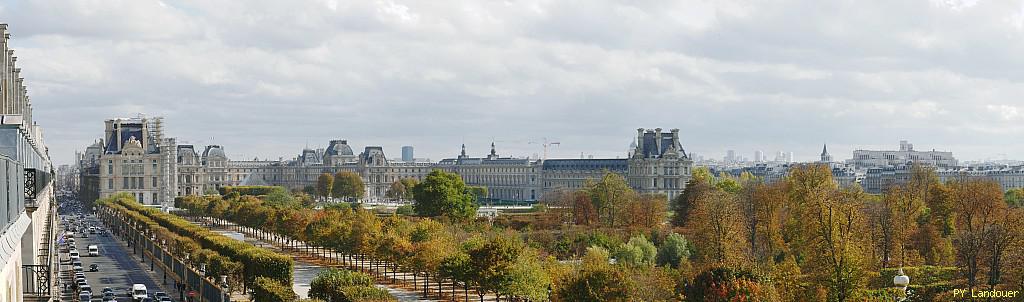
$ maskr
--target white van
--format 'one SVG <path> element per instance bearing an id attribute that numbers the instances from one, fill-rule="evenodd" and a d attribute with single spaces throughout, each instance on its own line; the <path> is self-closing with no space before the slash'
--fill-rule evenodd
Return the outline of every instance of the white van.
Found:
<path id="1" fill-rule="evenodd" d="M 143 284 L 133 284 L 132 289 L 132 295 L 133 301 L 141 301 L 147 298 L 148 298 L 148 292 L 146 286 Z"/>
<path id="2" fill-rule="evenodd" d="M 91 245 L 89 246 L 88 247 L 88 255 L 91 256 L 99 256 L 98 246 L 96 245 Z"/>

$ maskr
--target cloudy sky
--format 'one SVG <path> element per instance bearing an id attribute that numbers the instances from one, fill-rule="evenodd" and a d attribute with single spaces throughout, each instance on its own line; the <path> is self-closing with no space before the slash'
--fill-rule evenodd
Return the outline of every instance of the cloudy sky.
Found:
<path id="1" fill-rule="evenodd" d="M 456 155 L 464 142 L 471 154 L 484 155 L 493 139 L 503 155 L 528 156 L 541 153 L 540 140 L 559 141 L 550 157 L 579 157 L 581 152 L 599 157 L 623 156 L 638 127 L 680 128 L 686 150 L 720 158 L 728 148 L 750 158 L 754 150 L 795 152 L 797 159 L 814 159 L 825 141 L 836 158 L 848 158 L 854 148 L 896 148 L 900 139 L 908 139 L 919 149 L 949 150 L 962 159 L 1024 158 L 1024 84 L 1024 0 L 868 1 L 710 0 L 640 1 L 408 1 L 102 0 L 0 0 L 0 22 L 9 23 L 14 48 L 51 153 L 58 163 L 71 163 L 74 153 L 102 135 L 104 118 L 137 115 L 164 116 L 169 134 L 194 145 L 222 144 L 233 158 L 290 158 L 305 146 L 322 147 L 329 139 L 344 138 L 355 146 L 382 145 L 391 157 L 398 157 L 401 145 L 415 145 L 418 157 L 442 158 Z"/>

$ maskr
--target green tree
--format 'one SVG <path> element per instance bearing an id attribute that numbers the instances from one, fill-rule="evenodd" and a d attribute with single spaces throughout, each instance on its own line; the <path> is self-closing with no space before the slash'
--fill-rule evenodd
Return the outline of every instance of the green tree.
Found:
<path id="1" fill-rule="evenodd" d="M 327 197 L 331 195 L 334 183 L 334 177 L 329 173 L 323 173 L 318 177 L 318 181 L 316 187 L 316 193 L 323 201 Z"/>
<path id="2" fill-rule="evenodd" d="M 676 233 L 672 233 L 667 236 L 662 244 L 658 249 L 656 261 L 658 265 L 667 265 L 673 268 L 679 268 L 681 263 L 689 258 L 690 254 L 687 241 L 683 235 Z"/>
<path id="3" fill-rule="evenodd" d="M 520 257 L 524 252 L 525 244 L 516 238 L 506 235 L 499 235 L 480 246 L 468 251 L 473 278 L 478 281 L 478 294 L 482 295 L 487 292 L 494 292 L 500 295 L 505 291 L 514 278 L 513 274 L 516 270 L 517 262 L 521 261 Z"/>
<path id="4" fill-rule="evenodd" d="M 400 180 L 405 188 L 404 195 L 400 199 L 407 200 L 413 200 L 414 197 L 413 192 L 414 188 L 419 184 L 418 180 L 414 178 L 404 178 Z"/>
<path id="5" fill-rule="evenodd" d="M 657 249 L 645 236 L 641 235 L 640 236 L 632 237 L 628 242 L 621 245 L 616 251 L 614 255 L 618 262 L 625 265 L 633 267 L 652 266 L 655 264 L 655 259 L 657 255 Z"/>
<path id="6" fill-rule="evenodd" d="M 358 200 L 364 197 L 365 193 L 365 186 L 361 177 L 354 172 L 344 171 L 336 174 L 334 178 L 334 184 L 332 187 L 332 196 L 336 198 L 342 198 L 350 200 Z"/>
<path id="7" fill-rule="evenodd" d="M 1024 188 L 1014 188 L 1005 192 L 1004 197 L 1005 201 L 1011 206 L 1020 207 L 1024 206 Z"/>
<path id="8" fill-rule="evenodd" d="M 406 188 L 405 184 L 398 179 L 390 184 L 389 188 L 385 193 L 385 197 L 392 200 L 401 200 L 406 195 L 406 191 L 410 188 Z"/>
<path id="9" fill-rule="evenodd" d="M 478 205 L 462 180 L 457 174 L 445 172 L 440 170 L 435 170 L 428 174 L 422 183 L 414 187 L 414 210 L 418 215 L 427 216 L 445 216 L 461 220 L 469 220 L 475 216 Z"/>

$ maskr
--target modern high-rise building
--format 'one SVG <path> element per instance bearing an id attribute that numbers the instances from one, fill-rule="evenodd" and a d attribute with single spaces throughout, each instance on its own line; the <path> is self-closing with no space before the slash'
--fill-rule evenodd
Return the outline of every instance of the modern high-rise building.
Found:
<path id="1" fill-rule="evenodd" d="M 763 152 L 761 150 L 757 150 L 754 152 L 754 156 L 753 160 L 756 162 L 763 162 L 765 161 L 765 157 Z"/>
<path id="2" fill-rule="evenodd" d="M 402 152 L 402 161 L 407 162 L 413 162 L 414 160 L 414 150 L 413 146 L 404 146 L 401 148 Z"/>

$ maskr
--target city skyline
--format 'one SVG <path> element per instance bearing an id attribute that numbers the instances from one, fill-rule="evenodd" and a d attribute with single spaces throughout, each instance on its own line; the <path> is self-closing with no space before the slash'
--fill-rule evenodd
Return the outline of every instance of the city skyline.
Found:
<path id="1" fill-rule="evenodd" d="M 74 151 L 99 133 L 92 121 L 138 113 L 167 117 L 167 133 L 196 143 L 224 145 L 241 156 L 291 157 L 299 146 L 341 137 L 362 145 L 383 145 L 393 155 L 401 145 L 415 145 L 421 157 L 440 158 L 456 153 L 464 141 L 476 153 L 485 153 L 492 137 L 500 141 L 557 139 L 563 144 L 550 150 L 551 157 L 576 158 L 582 152 L 600 157 L 624 155 L 631 128 L 665 125 L 682 129 L 681 138 L 688 151 L 711 155 L 733 150 L 794 151 L 797 161 L 815 160 L 821 143 L 828 142 L 838 158 L 857 148 L 882 148 L 906 138 L 923 147 L 954 151 L 961 159 L 1024 158 L 1024 144 L 1007 138 L 1023 134 L 1019 81 L 1024 81 L 1024 62 L 1015 55 L 1024 49 L 1023 33 L 1021 5 L 1007 2 L 943 1 L 895 3 L 813 3 L 676 2 L 627 4 L 588 2 L 584 9 L 565 3 L 460 3 L 439 5 L 394 1 L 360 2 L 315 1 L 294 3 L 128 1 L 124 2 L 31 1 L 0 4 L 0 18 L 13 25 L 12 39 L 40 120 L 61 121 L 48 126 L 47 134 L 56 163 L 70 163 Z M 498 143 L 505 152 L 526 156 L 542 152 L 540 147 Z"/>

